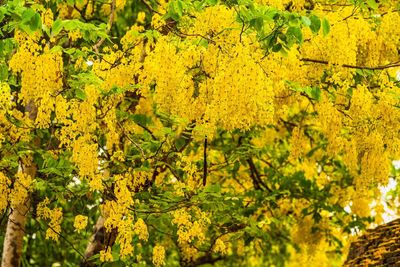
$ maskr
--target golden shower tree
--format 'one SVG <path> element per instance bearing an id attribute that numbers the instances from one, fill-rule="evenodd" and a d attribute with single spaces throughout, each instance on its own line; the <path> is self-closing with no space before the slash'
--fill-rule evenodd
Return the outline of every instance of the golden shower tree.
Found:
<path id="1" fill-rule="evenodd" d="M 145 266 L 197 266 L 208 264 L 219 266 L 304 266 L 341 264 L 352 231 L 361 230 L 373 222 L 379 223 L 384 212 L 379 187 L 398 175 L 390 162 L 400 158 L 400 97 L 397 71 L 400 67 L 400 20 L 398 0 L 320 0 L 197 0 L 101 0 L 45 0 L 39 1 L 5 0 L 0 7 L 0 241 L 2 245 L 2 266 Z"/>

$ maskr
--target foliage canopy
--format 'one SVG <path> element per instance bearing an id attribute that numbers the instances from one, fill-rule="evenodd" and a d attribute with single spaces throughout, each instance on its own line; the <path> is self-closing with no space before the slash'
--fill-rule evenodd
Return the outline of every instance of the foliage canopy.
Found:
<path id="1" fill-rule="evenodd" d="M 103 0 L 33 1 L 5 0 L 0 8 L 0 205 L 2 233 L 12 222 L 8 215 L 22 205 L 26 207 L 23 253 L 20 259 L 24 266 L 75 266 L 80 263 L 89 265 L 103 262 L 104 266 L 195 266 L 206 264 L 221 266 L 304 266 L 341 264 L 353 230 L 363 229 L 371 223 L 381 223 L 384 210 L 379 187 L 398 175 L 390 162 L 400 158 L 400 136 L 399 83 L 396 76 L 399 69 L 400 19 L 398 0 L 322 0 Z M 89 254 L 93 225 L 98 225 L 105 230 L 99 246 Z M 388 203 L 395 203 L 398 194 L 396 189 Z M 6 235 L 0 235 L 1 244 Z"/>

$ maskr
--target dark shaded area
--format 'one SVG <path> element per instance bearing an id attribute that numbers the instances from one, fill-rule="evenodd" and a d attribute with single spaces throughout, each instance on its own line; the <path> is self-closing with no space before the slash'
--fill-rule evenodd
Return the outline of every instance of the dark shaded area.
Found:
<path id="1" fill-rule="evenodd" d="M 349 252 L 348 257 L 344 265 L 345 266 L 400 266 L 400 219 L 396 219 L 396 220 L 367 231 L 365 235 L 361 236 L 357 241 L 352 243 Z"/>

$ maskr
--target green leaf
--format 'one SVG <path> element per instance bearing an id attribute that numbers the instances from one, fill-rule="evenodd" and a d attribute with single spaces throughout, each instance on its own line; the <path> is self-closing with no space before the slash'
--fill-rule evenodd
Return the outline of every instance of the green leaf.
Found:
<path id="1" fill-rule="evenodd" d="M 330 30 L 330 25 L 328 21 L 327 21 L 325 17 L 322 22 L 323 35 L 326 36 L 329 34 Z"/>
<path id="2" fill-rule="evenodd" d="M 4 19 L 7 9 L 5 7 L 1 6 L 0 9 L 0 22 Z"/>
<path id="3" fill-rule="evenodd" d="M 201 38 L 200 38 L 198 42 L 197 40 L 197 45 L 199 45 L 203 47 L 207 48 L 209 44 L 207 39 Z"/>
<path id="4" fill-rule="evenodd" d="M 87 99 L 86 98 L 86 94 L 85 91 L 81 90 L 83 89 L 77 88 L 75 91 L 75 95 L 78 99 L 83 100 Z"/>
<path id="5" fill-rule="evenodd" d="M 82 27 L 85 26 L 86 25 L 81 25 L 84 24 L 79 21 L 74 19 L 75 20 L 65 20 L 63 23 L 64 28 L 68 31 L 72 31 L 78 28 L 82 29 L 87 28 L 88 25 L 87 24 L 86 27 Z M 83 26 L 81 27 L 78 26 Z"/>
<path id="6" fill-rule="evenodd" d="M 297 17 L 292 14 L 289 18 L 289 23 L 288 21 L 289 26 L 294 27 L 298 27 L 300 23 L 299 19 L 297 18 L 299 17 Z"/>
<path id="7" fill-rule="evenodd" d="M 30 8 L 28 8 L 23 11 L 21 17 L 22 15 L 22 24 L 27 24 L 35 14 L 36 14 L 34 10 Z"/>
<path id="8" fill-rule="evenodd" d="M 314 34 L 317 34 L 319 31 L 321 26 L 321 22 L 319 18 L 316 16 L 315 15 L 311 15 L 310 17 L 311 23 L 310 28 Z"/>
<path id="9" fill-rule="evenodd" d="M 179 151 L 186 143 L 186 139 L 182 137 L 178 138 L 175 141 L 175 145 L 177 150 Z"/>
<path id="10" fill-rule="evenodd" d="M 251 19 L 249 23 L 252 28 L 253 26 L 256 31 L 261 31 L 264 25 L 264 22 L 262 18 L 261 17 L 258 17 Z"/>
<path id="11" fill-rule="evenodd" d="M 13 51 L 14 46 L 13 43 L 13 39 L 9 38 L 8 39 L 0 40 L 0 56 L 6 57 L 6 56 L 10 55 Z"/>
<path id="12" fill-rule="evenodd" d="M 39 178 L 36 178 L 35 187 L 35 189 L 41 192 L 44 192 L 46 190 L 47 186 L 47 182 Z"/>
<path id="13" fill-rule="evenodd" d="M 319 101 L 321 97 L 321 92 L 320 88 L 316 87 L 306 87 L 304 91 L 305 91 L 305 93 L 311 97 L 311 98 L 316 100 Z"/>
<path id="14" fill-rule="evenodd" d="M 140 125 L 145 126 L 151 123 L 151 118 L 149 116 L 142 114 L 135 114 L 129 117 L 132 119 L 133 119 L 134 122 Z"/>
<path id="15" fill-rule="evenodd" d="M 272 47 L 272 51 L 274 52 L 278 52 L 282 49 L 282 45 L 278 43 L 279 44 L 277 44 Z"/>
<path id="16" fill-rule="evenodd" d="M 53 23 L 51 31 L 51 35 L 54 36 L 58 34 L 59 34 L 63 27 L 63 21 L 59 19 L 58 19 Z"/>
<path id="17" fill-rule="evenodd" d="M 367 0 L 366 2 L 368 6 L 374 10 L 378 9 L 378 5 L 376 1 L 374 0 Z"/>
<path id="18" fill-rule="evenodd" d="M 29 22 L 29 26 L 32 31 L 37 31 L 35 30 L 41 29 L 41 24 L 42 26 L 41 19 L 41 18 L 39 14 L 37 12 L 31 19 Z"/>
<path id="19" fill-rule="evenodd" d="M 204 192 L 209 193 L 217 193 L 221 191 L 221 187 L 220 184 L 211 184 L 207 185 L 204 189 Z"/>
<path id="20" fill-rule="evenodd" d="M 183 16 L 183 6 L 182 1 L 178 0 L 176 4 L 176 8 L 177 6 L 176 10 L 180 18 L 181 17 Z"/>
<path id="21" fill-rule="evenodd" d="M 168 12 L 168 17 L 171 17 L 173 20 L 178 21 L 179 21 L 180 17 L 182 17 L 183 13 L 183 6 L 182 1 L 178 0 L 170 2 L 169 1 Z"/>
<path id="22" fill-rule="evenodd" d="M 291 36 L 293 37 L 296 42 L 296 43 L 301 44 L 303 41 L 303 36 L 300 28 L 298 27 L 289 27 L 286 33 L 286 35 Z M 291 44 L 292 43 L 288 43 L 289 47 Z"/>
<path id="23" fill-rule="evenodd" d="M 321 97 L 321 92 L 320 88 L 316 87 L 300 87 L 299 85 L 295 83 L 287 82 L 289 86 L 290 89 L 297 92 L 304 93 L 312 99 L 319 101 Z"/>
<path id="24" fill-rule="evenodd" d="M 94 85 L 99 86 L 101 82 L 101 79 L 94 74 L 94 72 L 90 71 L 91 72 L 81 73 L 80 73 L 76 75 L 71 75 L 71 78 L 74 78 L 69 81 L 72 87 L 75 88 L 83 88 L 85 85 L 90 84 Z"/>
<path id="25" fill-rule="evenodd" d="M 302 15 L 301 20 L 303 24 L 304 25 L 308 27 L 311 25 L 311 21 L 307 16 L 303 16 Z"/>
<path id="26" fill-rule="evenodd" d="M 8 77 L 8 68 L 6 64 L 0 63 L 0 81 L 6 81 Z"/>
<path id="27" fill-rule="evenodd" d="M 6 115 L 7 120 L 13 124 L 18 127 L 21 127 L 22 126 L 22 122 L 11 115 L 7 114 Z"/>
<path id="28" fill-rule="evenodd" d="M 63 48 L 61 46 L 57 45 L 53 47 L 49 50 L 52 52 L 59 52 L 63 51 Z"/>

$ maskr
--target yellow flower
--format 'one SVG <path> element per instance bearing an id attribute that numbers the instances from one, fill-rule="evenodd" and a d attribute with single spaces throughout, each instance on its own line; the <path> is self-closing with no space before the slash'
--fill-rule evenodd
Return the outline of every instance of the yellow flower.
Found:
<path id="1" fill-rule="evenodd" d="M 113 257 L 111 252 L 111 248 L 107 248 L 106 250 L 101 250 L 100 253 L 100 261 L 102 262 L 106 262 L 106 261 L 108 262 L 113 261 Z"/>
<path id="2" fill-rule="evenodd" d="M 0 214 L 6 208 L 8 204 L 7 200 L 9 192 L 9 190 L 8 188 L 10 184 L 10 179 L 5 175 L 1 172 L 0 173 Z"/>
<path id="3" fill-rule="evenodd" d="M 137 16 L 137 23 L 143 23 L 145 22 L 145 18 L 146 16 L 145 12 L 139 12 Z"/>
<path id="4" fill-rule="evenodd" d="M 54 21 L 54 17 L 53 13 L 51 9 L 47 9 L 43 12 L 42 17 L 42 22 L 44 26 L 45 24 L 48 28 L 52 28 L 51 27 Z"/>
<path id="5" fill-rule="evenodd" d="M 31 190 L 31 186 L 34 181 L 31 176 L 22 172 L 18 172 L 15 176 L 14 188 L 11 192 L 9 197 L 12 205 L 13 206 L 24 203 L 24 202 L 28 197 L 28 195 Z"/>
<path id="6" fill-rule="evenodd" d="M 68 32 L 68 36 L 72 42 L 74 42 L 81 38 L 83 37 L 81 36 L 83 36 L 81 32 L 77 30 L 73 31 Z"/>
<path id="7" fill-rule="evenodd" d="M 227 249 L 223 241 L 219 238 L 218 238 L 215 243 L 213 249 L 214 252 L 218 253 L 225 254 L 227 253 Z"/>
<path id="8" fill-rule="evenodd" d="M 75 218 L 74 222 L 74 226 L 78 231 L 83 229 L 86 228 L 88 221 L 88 217 L 86 216 L 81 215 L 77 215 Z"/>
<path id="9" fill-rule="evenodd" d="M 144 219 L 139 218 L 135 224 L 134 226 L 134 230 L 135 234 L 137 234 L 140 240 L 142 240 L 147 241 L 148 239 L 149 234 L 148 233 L 147 226 L 143 220 Z"/>
<path id="10" fill-rule="evenodd" d="M 165 249 L 164 247 L 160 245 L 156 245 L 153 249 L 153 257 L 152 261 L 155 266 L 157 267 L 161 266 L 165 264 Z"/>
<path id="11" fill-rule="evenodd" d="M 63 213 L 61 208 L 57 208 L 51 209 L 47 206 L 50 204 L 50 200 L 46 197 L 43 201 L 38 204 L 37 209 L 37 215 L 38 217 L 46 220 L 50 220 L 49 224 L 49 228 L 46 231 L 46 239 L 53 239 L 54 241 L 58 241 L 59 235 L 61 232 L 61 227 L 62 217 Z"/>

